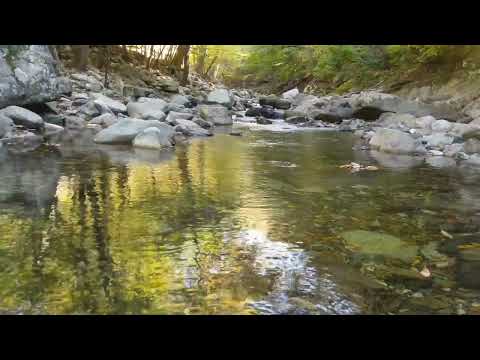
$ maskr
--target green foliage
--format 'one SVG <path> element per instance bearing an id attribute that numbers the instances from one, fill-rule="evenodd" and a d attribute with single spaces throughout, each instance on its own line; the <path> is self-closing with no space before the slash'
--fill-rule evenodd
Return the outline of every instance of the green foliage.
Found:
<path id="1" fill-rule="evenodd" d="M 361 88 L 375 85 L 378 81 L 390 76 L 402 77 L 406 70 L 415 70 L 424 67 L 428 72 L 445 70 L 445 66 L 455 69 L 471 54 L 475 46 L 431 45 L 312 45 L 265 45 L 263 46 L 251 46 L 245 49 L 247 54 L 241 62 L 237 62 L 239 68 L 231 74 L 237 79 L 243 79 L 248 78 L 258 84 L 269 84 L 272 89 L 278 89 L 288 84 L 300 83 L 304 79 L 308 79 L 322 82 L 327 88 L 341 92 L 348 91 L 356 87 Z"/>

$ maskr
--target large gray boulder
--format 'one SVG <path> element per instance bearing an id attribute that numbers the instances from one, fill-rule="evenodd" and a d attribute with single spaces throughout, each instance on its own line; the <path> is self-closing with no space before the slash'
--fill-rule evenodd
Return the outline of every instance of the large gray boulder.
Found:
<path id="1" fill-rule="evenodd" d="M 199 114 L 201 118 L 205 120 L 213 123 L 216 125 L 229 125 L 233 123 L 233 120 L 229 110 L 222 106 L 216 105 L 200 105 L 199 108 Z"/>
<path id="2" fill-rule="evenodd" d="M 147 128 L 152 127 L 161 127 L 161 122 L 154 120 L 145 120 L 133 118 L 125 118 L 120 120 L 111 126 L 101 131 L 95 136 L 94 140 L 96 143 L 109 144 L 122 144 L 129 143 L 142 131 Z"/>
<path id="3" fill-rule="evenodd" d="M 227 89 L 215 89 L 208 94 L 207 99 L 207 103 L 214 104 L 219 104 L 225 106 L 230 109 L 232 107 L 233 103 L 233 99 L 230 93 Z"/>
<path id="4" fill-rule="evenodd" d="M 56 67 L 57 64 L 50 51 L 48 45 L 0 45 L 0 108 L 12 105 L 24 105 L 48 102 L 57 98 L 63 94 L 67 94 L 71 92 L 71 84 L 68 79 L 59 76 Z"/>
<path id="5" fill-rule="evenodd" d="M 125 113 L 127 112 L 127 108 L 124 104 L 119 101 L 110 98 L 100 93 L 92 93 L 91 95 L 95 102 L 102 104 L 106 106 L 114 113 Z"/>
<path id="6" fill-rule="evenodd" d="M 0 110 L 0 114 L 11 119 L 16 125 L 20 125 L 26 128 L 39 130 L 44 128 L 44 122 L 42 118 L 37 114 L 31 111 L 21 107 L 12 105 Z"/>
<path id="7" fill-rule="evenodd" d="M 418 101 L 407 100 L 395 95 L 388 94 L 372 91 L 365 91 L 348 97 L 348 101 L 354 110 L 353 117 L 357 118 L 361 118 L 365 120 L 375 120 L 380 114 L 385 112 L 402 113 L 407 113 L 419 117 L 430 115 L 436 118 L 455 121 L 465 117 L 448 104 L 429 104 Z"/>
<path id="8" fill-rule="evenodd" d="M 340 123 L 344 119 L 355 118 L 353 117 L 364 119 L 360 116 L 353 116 L 354 110 L 349 102 L 345 98 L 338 96 L 324 96 L 326 97 L 318 98 L 314 97 L 306 98 L 299 106 L 294 109 L 297 112 L 305 113 L 309 117 L 315 120 L 320 120 L 331 123 Z"/>
<path id="9" fill-rule="evenodd" d="M 168 147 L 172 147 L 175 143 L 173 139 L 175 133 L 174 128 L 164 123 L 160 123 L 157 127 L 151 127 L 147 128 L 141 132 L 134 138 L 133 143 L 134 147 L 149 149 L 155 149 L 157 150 Z"/>
<path id="10" fill-rule="evenodd" d="M 384 152 L 398 154 L 425 153 L 425 148 L 420 144 L 418 140 L 414 139 L 411 135 L 396 129 L 392 129 L 380 128 L 372 137 L 369 143 L 372 148 L 377 149 Z"/>
<path id="11" fill-rule="evenodd" d="M 128 102 L 127 107 L 128 115 L 133 118 L 143 119 L 148 120 L 156 120 L 163 121 L 166 117 L 165 112 L 168 106 L 167 102 L 161 99 L 153 98 L 139 98 L 137 102 Z"/>
<path id="12" fill-rule="evenodd" d="M 15 130 L 15 126 L 13 120 L 9 118 L 2 115 L 0 115 L 0 139 L 4 137 L 10 136 L 14 131 Z"/>

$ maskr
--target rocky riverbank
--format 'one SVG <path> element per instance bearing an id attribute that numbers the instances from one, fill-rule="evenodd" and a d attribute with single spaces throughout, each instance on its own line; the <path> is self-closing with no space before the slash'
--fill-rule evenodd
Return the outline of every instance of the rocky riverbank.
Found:
<path id="1" fill-rule="evenodd" d="M 296 88 L 279 95 L 263 96 L 247 89 L 230 89 L 210 83 L 192 74 L 186 87 L 180 86 L 176 80 L 159 74 L 150 77 L 146 87 L 131 85 L 117 76 L 112 77 L 109 87 L 105 89 L 103 74 L 94 67 L 83 73 L 66 70 L 59 72 L 59 65 L 46 45 L 27 46 L 6 46 L 1 48 L 0 67 L 1 82 L 0 145 L 11 151 L 32 151 L 44 144 L 57 144 L 74 139 L 79 132 L 88 133 L 96 144 L 125 144 L 138 148 L 158 150 L 171 147 L 194 136 L 212 136 L 214 127 L 236 123 L 267 130 L 319 129 L 354 132 L 359 140 L 358 150 L 377 150 L 386 153 L 440 158 L 434 162 L 449 166 L 460 164 L 480 165 L 480 118 L 473 118 L 469 103 L 463 109 L 446 101 L 425 102 L 373 91 L 368 91 L 341 96 L 318 97 L 301 93 Z M 237 130 L 230 135 L 242 135 Z"/>

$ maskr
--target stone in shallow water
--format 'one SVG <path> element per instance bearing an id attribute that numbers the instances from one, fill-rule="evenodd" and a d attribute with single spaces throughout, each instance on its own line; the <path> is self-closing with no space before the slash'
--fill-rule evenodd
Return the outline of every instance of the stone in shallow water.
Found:
<path id="1" fill-rule="evenodd" d="M 382 233 L 360 230 L 355 230 L 342 233 L 342 236 L 348 246 L 352 248 L 356 252 L 368 255 L 379 255 L 412 263 L 417 255 L 418 247 L 414 245 L 411 245 L 394 236 Z"/>

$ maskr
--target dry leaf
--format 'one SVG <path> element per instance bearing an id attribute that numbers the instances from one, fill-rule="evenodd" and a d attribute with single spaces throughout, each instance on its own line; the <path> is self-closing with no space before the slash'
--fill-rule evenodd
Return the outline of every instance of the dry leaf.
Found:
<path id="1" fill-rule="evenodd" d="M 453 239 L 453 236 L 449 234 L 449 233 L 443 230 L 441 230 L 441 234 L 446 237 L 450 239 Z"/>
<path id="2" fill-rule="evenodd" d="M 430 270 L 426 267 L 424 267 L 424 269 L 419 273 L 423 276 L 426 277 L 430 277 L 431 275 L 431 274 Z"/>

